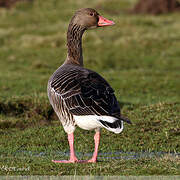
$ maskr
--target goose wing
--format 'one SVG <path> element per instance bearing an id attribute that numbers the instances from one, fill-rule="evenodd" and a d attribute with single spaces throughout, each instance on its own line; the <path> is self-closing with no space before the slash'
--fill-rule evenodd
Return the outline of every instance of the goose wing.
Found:
<path id="1" fill-rule="evenodd" d="M 61 97 L 62 101 L 65 103 L 66 107 L 71 114 L 80 116 L 83 115 L 87 115 L 112 116 L 125 121 L 128 122 L 128 120 L 126 119 L 121 118 L 120 112 L 120 108 L 118 104 L 117 100 L 114 94 L 114 91 L 104 78 L 103 78 L 98 74 L 97 73 L 87 69 L 80 69 L 82 70 L 76 69 L 70 70 L 61 74 L 58 75 L 58 72 L 54 77 L 51 82 L 51 87 L 55 91 L 55 95 L 57 100 Z M 60 102 L 56 102 L 54 103 L 58 103 Z"/>

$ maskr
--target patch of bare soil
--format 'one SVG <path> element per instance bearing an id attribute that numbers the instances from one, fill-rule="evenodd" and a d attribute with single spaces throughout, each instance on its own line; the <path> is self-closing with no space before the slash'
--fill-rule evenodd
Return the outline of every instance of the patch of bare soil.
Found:
<path id="1" fill-rule="evenodd" d="M 8 9 L 12 7 L 18 2 L 20 1 L 23 2 L 27 1 L 31 2 L 34 0 L 0 0 L 0 7 L 4 8 L 8 8 Z"/>
<path id="2" fill-rule="evenodd" d="M 140 0 L 131 11 L 132 13 L 139 14 L 139 13 L 146 14 L 151 14 L 156 15 L 160 14 L 169 13 L 173 12 L 180 11 L 180 2 L 176 0 Z"/>

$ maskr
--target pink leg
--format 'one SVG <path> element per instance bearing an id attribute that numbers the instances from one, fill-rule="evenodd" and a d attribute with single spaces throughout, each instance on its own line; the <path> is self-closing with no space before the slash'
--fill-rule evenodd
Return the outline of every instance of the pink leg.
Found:
<path id="1" fill-rule="evenodd" d="M 95 146 L 95 150 L 93 154 L 93 157 L 89 160 L 86 162 L 92 162 L 93 163 L 97 162 L 98 148 L 100 140 L 100 132 L 96 132 L 94 136 Z"/>
<path id="2" fill-rule="evenodd" d="M 68 140 L 70 148 L 70 159 L 68 160 L 52 160 L 53 162 L 58 163 L 73 163 L 78 162 L 78 160 L 76 156 L 75 157 L 74 144 L 74 134 L 72 133 L 70 134 L 68 134 Z"/>

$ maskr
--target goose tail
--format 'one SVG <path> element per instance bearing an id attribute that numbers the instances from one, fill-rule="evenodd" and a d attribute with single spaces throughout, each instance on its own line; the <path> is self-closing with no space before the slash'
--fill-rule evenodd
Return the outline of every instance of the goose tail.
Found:
<path id="1" fill-rule="evenodd" d="M 98 120 L 102 126 L 103 127 L 108 130 L 115 133 L 121 133 L 123 129 L 123 121 L 114 117 L 108 116 L 100 116 L 102 117 Z"/>

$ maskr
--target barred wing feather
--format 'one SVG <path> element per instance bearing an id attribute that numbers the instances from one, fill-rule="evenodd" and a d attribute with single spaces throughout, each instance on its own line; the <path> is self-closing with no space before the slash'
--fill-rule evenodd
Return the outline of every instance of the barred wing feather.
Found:
<path id="1" fill-rule="evenodd" d="M 76 115 L 98 115 L 100 116 L 105 115 L 120 118 L 120 109 L 116 98 L 114 94 L 114 91 L 106 81 L 99 75 L 97 73 L 87 69 L 80 70 L 76 68 L 76 69 L 71 70 L 71 68 L 68 72 L 64 72 L 61 70 L 58 74 L 58 70 L 51 80 L 51 87 L 55 92 L 55 96 L 58 96 L 57 97 L 52 99 L 59 99 L 58 97 L 60 97 L 65 104 L 67 109 L 71 114 Z M 60 103 L 58 102 L 52 102 L 55 103 Z"/>

